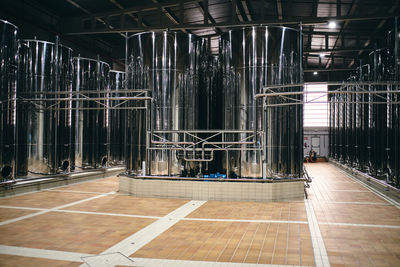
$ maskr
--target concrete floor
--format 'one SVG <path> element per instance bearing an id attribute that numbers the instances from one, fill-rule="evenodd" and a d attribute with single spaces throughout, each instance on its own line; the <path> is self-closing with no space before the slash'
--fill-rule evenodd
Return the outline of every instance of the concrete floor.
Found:
<path id="1" fill-rule="evenodd" d="M 179 266 L 252 266 L 256 264 L 267 266 L 400 266 L 400 209 L 349 177 L 330 163 L 315 163 L 306 165 L 309 174 L 313 177 L 308 200 L 295 202 L 281 202 L 265 203 L 204 201 L 173 199 L 139 198 L 118 193 L 118 177 L 113 177 L 0 199 L 0 266 Z"/>

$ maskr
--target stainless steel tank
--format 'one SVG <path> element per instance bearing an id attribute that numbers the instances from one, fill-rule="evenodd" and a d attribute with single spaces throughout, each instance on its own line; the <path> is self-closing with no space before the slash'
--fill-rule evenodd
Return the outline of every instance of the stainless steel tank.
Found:
<path id="1" fill-rule="evenodd" d="M 335 112 L 335 95 L 332 93 L 328 95 L 329 107 L 329 157 L 334 158 L 335 158 Z"/>
<path id="2" fill-rule="evenodd" d="M 199 89 L 198 104 L 199 108 L 198 117 L 200 130 L 219 130 L 223 129 L 223 109 L 221 104 L 223 95 L 222 92 L 221 65 L 219 56 L 212 56 L 207 48 L 202 54 L 199 72 Z M 222 159 L 223 151 L 213 151 L 213 160 L 209 162 L 204 162 L 202 165 L 202 174 L 224 173 L 222 166 Z M 222 142 L 222 136 L 218 135 L 211 138 L 209 134 L 199 134 L 203 138 L 209 138 L 207 141 L 212 142 Z"/>
<path id="3" fill-rule="evenodd" d="M 367 156 L 368 152 L 367 146 L 368 142 L 368 127 L 368 103 L 368 94 L 363 93 L 369 88 L 366 86 L 355 86 L 355 92 L 361 92 L 354 95 L 355 106 L 355 110 L 354 114 L 355 118 L 354 147 L 355 160 L 354 167 L 362 171 L 366 171 L 367 168 L 368 158 Z M 364 64 L 357 68 L 357 74 L 356 79 L 360 82 L 367 82 L 369 78 L 370 72 L 370 64 Z"/>
<path id="4" fill-rule="evenodd" d="M 4 20 L 0 20 L 0 113 L 0 180 L 7 179 L 15 177 L 16 141 L 16 103 L 18 59 L 18 28 L 14 25 Z"/>
<path id="5" fill-rule="evenodd" d="M 127 171 L 133 173 L 140 173 L 143 163 L 146 159 L 146 129 L 161 130 L 192 130 L 198 127 L 197 113 L 198 109 L 197 104 L 197 79 L 200 41 L 194 35 L 175 32 L 162 31 L 164 32 L 149 32 L 132 35 L 128 41 L 128 63 L 127 83 L 129 89 L 150 89 L 153 98 L 150 121 L 146 121 L 146 111 L 137 109 L 128 112 L 127 159 Z M 183 168 L 192 173 L 196 172 L 196 163 L 184 162 L 184 152 L 169 149 L 170 145 L 158 144 L 156 150 L 148 151 L 148 168 L 151 175 L 180 175 Z M 173 142 L 178 141 L 179 135 L 175 133 L 158 133 L 156 137 L 150 137 L 153 141 L 166 142 Z M 185 155 L 189 157 L 194 155 Z"/>
<path id="6" fill-rule="evenodd" d="M 111 100 L 110 104 L 112 108 L 109 111 L 109 160 L 110 164 L 119 165 L 124 163 L 125 144 L 125 140 L 126 110 L 122 108 L 125 108 L 124 100 Z M 125 81 L 126 77 L 125 72 L 112 70 L 109 72 L 110 76 L 110 94 L 114 89 L 119 91 L 125 89 Z M 112 97 L 124 96 L 124 94 L 116 94 L 114 93 L 109 95 L 114 96 Z M 121 110 L 117 108 L 121 107 Z"/>
<path id="7" fill-rule="evenodd" d="M 73 114 L 74 140 L 75 151 L 74 156 L 75 168 L 99 168 L 106 167 L 108 162 L 108 129 L 109 125 L 108 116 L 107 100 L 109 89 L 109 73 L 110 69 L 109 65 L 105 62 L 97 60 L 79 57 L 74 57 L 74 69 L 73 92 L 83 92 L 77 96 L 82 100 L 74 102 L 75 109 Z M 85 100 L 82 98 L 92 98 Z"/>
<path id="8" fill-rule="evenodd" d="M 49 42 L 37 40 L 24 40 L 22 48 L 22 55 L 21 59 L 23 67 L 21 71 L 21 92 L 19 92 L 18 115 L 18 154 L 20 165 L 19 169 L 20 175 L 33 174 L 49 175 L 64 172 L 69 172 L 72 160 L 71 131 L 71 120 L 72 50 L 67 47 Z M 21 164 L 26 158 L 25 164 Z"/>
<path id="9" fill-rule="evenodd" d="M 223 34 L 221 42 L 221 49 L 223 69 L 224 93 L 224 129 L 229 130 L 261 130 L 266 131 L 266 153 L 265 158 L 267 167 L 266 176 L 271 177 L 298 177 L 302 176 L 303 153 L 302 148 L 303 137 L 302 126 L 302 105 L 287 105 L 291 101 L 284 97 L 267 97 L 266 102 L 267 107 L 263 117 L 263 104 L 261 98 L 256 102 L 255 95 L 263 92 L 262 87 L 270 85 L 288 85 L 302 82 L 300 35 L 297 30 L 284 27 L 273 27 L 261 26 L 232 30 Z M 253 138 L 254 144 L 243 145 L 243 150 L 229 153 L 227 162 L 229 166 L 225 166 L 230 174 L 242 177 L 262 177 L 262 168 L 261 137 L 257 136 L 257 138 Z M 284 91 L 290 91 L 297 92 L 302 91 L 302 87 L 292 87 L 274 90 L 275 92 Z M 239 141 L 245 138 L 244 134 L 231 137 Z M 300 95 L 290 96 L 298 100 L 303 99 Z M 264 128 L 262 127 L 265 116 Z"/>
<path id="10" fill-rule="evenodd" d="M 371 144 L 372 144 L 371 168 L 370 173 L 375 176 L 381 178 L 387 175 L 387 165 L 388 159 L 387 150 L 388 152 L 387 143 L 387 131 L 388 113 L 387 97 L 390 95 L 386 93 L 377 93 L 371 94 L 369 100 L 374 103 L 370 107 L 371 122 L 372 140 Z M 377 49 L 370 53 L 370 61 L 373 67 L 372 70 L 372 81 L 385 81 L 390 80 L 390 54 L 388 49 Z M 372 85 L 370 91 L 387 91 L 387 86 L 377 85 Z"/>
<path id="11" fill-rule="evenodd" d="M 350 85 L 346 87 L 347 92 L 349 92 L 345 95 L 346 99 L 346 129 L 345 131 L 346 135 L 345 142 L 346 158 L 346 162 L 349 166 L 353 166 L 355 162 L 355 152 L 354 154 L 355 148 L 354 149 L 355 141 L 355 117 L 356 113 L 355 106 L 355 96 L 352 92 L 356 90 L 356 88 L 354 85 Z M 355 76 L 350 76 L 347 82 L 353 83 L 357 80 Z"/>
<path id="12" fill-rule="evenodd" d="M 400 93 L 391 93 L 388 97 L 388 114 L 387 126 L 388 134 L 387 138 L 388 166 L 387 165 L 388 170 L 387 174 L 388 178 L 388 182 L 400 188 L 400 112 L 400 104 L 395 104 L 392 102 L 400 102 Z M 400 36 L 399 32 L 400 22 L 397 17 L 395 20 L 393 29 L 388 32 L 388 36 L 387 43 L 390 55 L 389 57 L 390 79 L 391 81 L 400 82 Z M 400 91 L 400 86 L 389 86 L 388 90 Z"/>

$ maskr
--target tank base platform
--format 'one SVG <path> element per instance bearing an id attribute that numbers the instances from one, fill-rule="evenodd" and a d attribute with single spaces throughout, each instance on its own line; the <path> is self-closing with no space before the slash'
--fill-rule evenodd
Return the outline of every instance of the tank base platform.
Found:
<path id="1" fill-rule="evenodd" d="M 70 175 L 62 175 L 39 177 L 28 177 L 5 182 L 0 187 L 0 197 L 4 197 L 9 196 L 36 191 L 40 191 L 40 190 L 82 182 L 116 175 L 120 173 L 126 169 L 123 167 L 109 167 L 111 168 L 100 169 L 96 169 L 88 171 L 84 171 L 68 174 Z"/>
<path id="2" fill-rule="evenodd" d="M 357 180 L 362 184 L 371 190 L 381 195 L 382 196 L 387 198 L 395 204 L 395 205 L 400 206 L 400 189 L 394 187 L 394 186 L 390 185 L 383 180 L 380 180 L 356 169 L 343 164 L 331 158 L 328 160 L 336 166 L 344 171 L 353 178 Z"/>
<path id="3" fill-rule="evenodd" d="M 220 179 L 210 180 L 194 178 L 169 177 L 157 176 L 133 176 L 119 175 L 119 192 L 141 197 L 174 198 L 197 200 L 241 201 L 266 202 L 303 201 L 304 197 L 304 179 L 285 179 L 279 180 L 257 179 Z"/>

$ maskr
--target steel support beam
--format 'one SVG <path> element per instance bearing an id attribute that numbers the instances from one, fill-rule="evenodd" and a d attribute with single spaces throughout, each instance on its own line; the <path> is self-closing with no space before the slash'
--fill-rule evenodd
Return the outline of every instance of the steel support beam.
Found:
<path id="1" fill-rule="evenodd" d="M 336 53 L 340 52 L 344 53 L 349 52 L 368 51 L 370 51 L 374 49 L 375 48 L 367 47 L 350 47 L 348 48 L 344 48 L 326 49 L 308 49 L 304 50 L 304 53 L 312 54 L 313 53 Z"/>
<path id="2" fill-rule="evenodd" d="M 266 25 L 298 25 L 301 20 L 304 25 L 310 25 L 325 24 L 332 20 L 341 21 L 357 21 L 376 20 L 383 19 L 394 18 L 394 16 L 387 15 L 366 17 L 322 17 L 312 18 L 308 17 L 295 19 L 279 20 L 261 20 L 256 22 L 252 21 L 246 22 L 228 22 L 220 23 L 212 22 L 211 16 L 209 14 L 209 18 L 212 23 L 208 24 L 186 24 L 170 25 L 166 25 L 162 27 L 158 26 L 140 27 L 129 27 L 109 29 L 105 28 L 100 29 L 82 28 L 77 31 L 71 31 L 65 30 L 64 33 L 69 35 L 90 34 L 115 33 L 124 32 L 139 32 L 149 30 L 162 30 L 168 28 L 172 30 L 191 29 L 223 28 L 228 28 L 250 26 L 256 26 L 261 24 Z M 75 25 L 82 25 L 82 23 L 75 21 Z M 68 24 L 68 18 L 64 23 L 64 24 Z M 69 21 L 71 24 L 74 21 Z"/>
<path id="3" fill-rule="evenodd" d="M 304 69 L 305 74 L 307 72 L 345 72 L 354 71 L 357 69 L 351 68 L 328 68 L 330 69 L 321 68 L 323 69 L 317 68 L 310 69 L 312 68 L 308 69 Z"/>

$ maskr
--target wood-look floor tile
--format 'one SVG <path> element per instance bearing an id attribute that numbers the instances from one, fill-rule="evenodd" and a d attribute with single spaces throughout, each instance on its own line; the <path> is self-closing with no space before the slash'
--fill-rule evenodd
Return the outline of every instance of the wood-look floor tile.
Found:
<path id="1" fill-rule="evenodd" d="M 350 265 L 352 264 L 360 266 L 373 266 L 377 264 L 382 264 L 386 266 L 400 266 L 400 229 L 376 228 L 346 226 L 320 225 L 321 231 L 328 254 L 329 258 L 332 263 Z"/>
<path id="2" fill-rule="evenodd" d="M 146 198 L 135 197 L 131 196 L 115 195 L 111 195 L 76 205 L 66 208 L 69 210 L 77 210 L 95 212 L 99 212 L 127 214 L 137 215 L 158 216 L 164 216 L 188 202 L 188 200 L 176 199 L 168 199 Z"/>
<path id="3" fill-rule="evenodd" d="M 22 220 L 12 224 L 0 226 L 0 244 L 5 245 L 57 250 L 84 253 L 97 254 L 103 251 L 146 226 L 155 221 L 151 219 L 133 218 L 110 216 L 50 212 L 45 214 Z"/>
<path id="4" fill-rule="evenodd" d="M 131 256 L 134 257 L 143 257 L 188 260 L 230 262 L 263 263 L 271 264 L 275 262 L 276 264 L 299 263 L 303 260 L 308 263 L 313 264 L 313 255 L 310 235 L 307 227 L 300 224 L 289 224 L 241 222 L 190 221 L 181 221 L 172 227 Z M 311 248 L 310 251 L 302 247 Z"/>
<path id="5" fill-rule="evenodd" d="M 319 222 L 351 223 L 356 224 L 366 224 L 389 225 L 400 225 L 400 210 L 394 206 L 369 205 L 361 204 L 334 204 L 323 202 L 313 203 L 314 210 L 316 215 Z"/>
<path id="6" fill-rule="evenodd" d="M 97 195 L 95 194 L 85 194 L 65 192 L 49 191 L 42 191 L 40 192 L 34 193 L 12 197 L 10 198 L 4 198 L 0 199 L 0 205 L 19 206 L 23 207 L 46 208 L 52 208 L 66 204 L 76 201 L 92 197 Z"/>
<path id="7" fill-rule="evenodd" d="M 95 182 L 111 183 L 119 183 L 119 177 L 117 176 L 111 176 L 113 177 L 109 177 L 95 180 Z"/>
<path id="8" fill-rule="evenodd" d="M 71 186 L 66 186 L 58 189 L 63 190 L 79 191 L 84 192 L 94 192 L 105 193 L 118 191 L 118 183 L 111 183 L 102 182 L 98 180 L 94 181 L 91 181 L 83 183 L 70 185 Z"/>
<path id="9" fill-rule="evenodd" d="M 63 261 L 46 259 L 30 257 L 19 256 L 0 254 L 0 266 L 5 267 L 41 267 L 45 266 L 58 267 L 68 267 L 79 266 L 83 263 L 79 262 L 75 262 Z"/>
<path id="10" fill-rule="evenodd" d="M 274 220 L 307 221 L 307 217 L 304 204 L 303 202 L 272 202 L 268 203 L 250 202 L 233 202 L 209 201 L 186 217 L 191 218 L 201 218 L 224 219 L 243 219 L 254 220 L 258 219 L 263 220 Z"/>
<path id="11" fill-rule="evenodd" d="M 0 208 L 0 222 L 12 219 L 34 213 L 38 211 L 30 210 L 17 209 L 9 208 Z"/>

